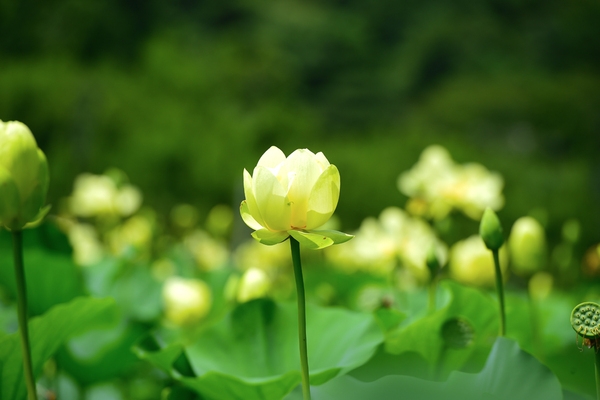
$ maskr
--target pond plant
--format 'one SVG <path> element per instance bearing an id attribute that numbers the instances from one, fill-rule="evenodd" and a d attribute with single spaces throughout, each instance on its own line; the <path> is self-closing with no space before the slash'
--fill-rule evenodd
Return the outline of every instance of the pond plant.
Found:
<path id="1" fill-rule="evenodd" d="M 583 271 L 573 270 L 579 237 L 577 221 L 567 221 L 558 245 L 546 236 L 543 220 L 536 213 L 516 219 L 506 239 L 502 229 L 503 177 L 479 164 L 459 164 L 438 144 L 425 149 L 415 166 L 398 177 L 398 189 L 408 198 L 405 209 L 392 204 L 348 234 L 340 231 L 343 222 L 335 214 L 341 191 L 340 171 L 323 154 L 300 148 L 287 155 L 277 147 L 270 147 L 236 185 L 244 189 L 238 214 L 225 204 L 203 213 L 191 204 L 176 204 L 166 218 L 144 204 L 143 194 L 122 171 L 112 168 L 101 174 L 82 174 L 75 179 L 72 193 L 47 217 L 48 164 L 27 126 L 17 122 L 0 123 L 0 321 L 0 399 L 7 400 L 35 399 L 230 400 L 501 398 L 558 400 L 599 398 L 598 350 L 600 307 L 592 301 L 600 294 L 594 286 L 593 272 L 600 267 L 600 247 L 594 246 L 585 253 Z M 569 311 L 578 342 L 594 351 L 573 352 L 573 331 L 565 323 Z M 560 280 L 569 273 L 591 274 L 591 283 Z M 596 380 L 591 373 L 592 357 L 596 363 Z"/>
<path id="2" fill-rule="evenodd" d="M 327 222 L 333 214 L 338 202 L 340 190 L 340 177 L 338 169 L 328 161 L 321 151 L 316 155 L 307 149 L 296 150 L 286 158 L 283 152 L 276 147 L 272 147 L 260 158 L 252 176 L 244 169 L 244 191 L 246 198 L 241 204 L 240 211 L 244 222 L 255 231 L 252 236 L 260 242 L 267 245 L 277 244 L 289 238 L 297 293 L 299 350 L 301 363 L 303 396 L 305 400 L 311 399 L 310 388 L 306 329 L 305 292 L 300 253 L 300 244 L 310 249 L 320 249 L 349 240 L 354 236 L 331 230 L 315 230 Z"/>
<path id="3" fill-rule="evenodd" d="M 580 335 L 582 339 L 582 348 L 579 350 L 583 351 L 583 345 L 594 351 L 595 355 L 595 378 L 597 399 L 600 399 L 600 357 L 598 354 L 600 346 L 600 305 L 592 302 L 585 302 L 576 306 L 571 313 L 571 324 L 576 333 L 576 342 Z"/>
<path id="4" fill-rule="evenodd" d="M 17 291 L 18 316 L 24 372 L 29 400 L 37 400 L 35 381 L 33 373 L 28 324 L 27 289 L 23 256 L 23 245 L 22 230 L 37 225 L 50 209 L 44 206 L 49 180 L 48 166 L 45 155 L 38 147 L 34 137 L 26 125 L 18 121 L 0 122 L 0 225 L 12 232 L 13 246 L 14 267 Z"/>
<path id="5" fill-rule="evenodd" d="M 503 231 L 497 216 L 490 208 L 486 208 L 483 215 L 480 226 L 480 235 L 486 246 L 492 253 L 495 268 L 496 288 L 499 301 L 500 315 L 500 336 L 504 336 L 506 333 L 506 318 L 503 283 L 502 273 L 500 265 L 499 252 L 500 249 L 504 243 Z"/>

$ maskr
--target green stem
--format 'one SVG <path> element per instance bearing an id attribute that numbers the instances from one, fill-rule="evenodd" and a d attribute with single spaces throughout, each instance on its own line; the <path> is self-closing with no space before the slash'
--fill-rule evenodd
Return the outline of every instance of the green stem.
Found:
<path id="1" fill-rule="evenodd" d="M 27 306 L 26 283 L 23 259 L 22 230 L 17 230 L 12 232 L 14 261 L 15 272 L 17 293 L 18 318 L 23 358 L 23 363 L 25 378 L 29 400 L 37 400 L 36 386 L 32 368 L 31 349 L 29 341 Z"/>
<path id="2" fill-rule="evenodd" d="M 595 372 L 596 388 L 596 392 L 597 400 L 600 400 L 600 353 L 597 348 L 598 347 L 594 346 L 595 354 Z M 593 339 L 596 340 L 598 339 Z"/>
<path id="3" fill-rule="evenodd" d="M 302 373 L 302 388 L 304 400 L 311 400 L 309 374 L 307 347 L 306 328 L 305 295 L 305 293 L 300 254 L 300 246 L 298 241 L 292 237 L 290 239 L 291 249 L 297 292 L 299 347 Z"/>
<path id="4" fill-rule="evenodd" d="M 495 267 L 496 285 L 499 300 L 500 310 L 500 336 L 505 336 L 506 332 L 506 325 L 505 310 L 504 297 L 503 282 L 499 259 L 499 254 L 498 250 L 492 250 Z"/>

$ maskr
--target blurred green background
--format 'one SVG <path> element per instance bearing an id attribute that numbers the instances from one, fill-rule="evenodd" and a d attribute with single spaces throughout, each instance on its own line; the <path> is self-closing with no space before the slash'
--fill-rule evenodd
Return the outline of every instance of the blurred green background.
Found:
<path id="1" fill-rule="evenodd" d="M 0 0 L 0 120 L 22 120 L 30 127 L 48 157 L 52 176 L 48 202 L 56 204 L 71 192 L 74 177 L 81 172 L 101 173 L 111 166 L 121 168 L 144 193 L 144 202 L 166 215 L 175 204 L 189 202 L 205 212 L 214 204 L 225 203 L 237 208 L 242 197 L 242 169 L 251 169 L 268 146 L 277 145 L 287 153 L 302 147 L 323 152 L 341 171 L 342 191 L 338 212 L 344 229 L 355 229 L 365 216 L 373 216 L 389 205 L 403 206 L 406 200 L 396 187 L 397 176 L 415 163 L 424 147 L 436 143 L 447 147 L 457 162 L 479 162 L 505 176 L 506 206 L 498 213 L 507 224 L 532 211 L 547 215 L 548 238 L 558 240 L 563 222 L 573 216 L 582 222 L 582 248 L 598 242 L 600 187 L 600 3 L 596 0 L 532 0 L 434 1 L 350 0 L 292 1 L 232 0 L 216 2 L 137 0 L 78 1 L 74 0 Z"/>

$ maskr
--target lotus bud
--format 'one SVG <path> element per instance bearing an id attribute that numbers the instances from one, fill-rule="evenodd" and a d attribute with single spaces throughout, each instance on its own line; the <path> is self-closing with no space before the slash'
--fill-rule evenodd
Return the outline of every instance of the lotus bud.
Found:
<path id="1" fill-rule="evenodd" d="M 496 214 L 489 206 L 484 212 L 480 225 L 479 233 L 486 246 L 489 250 L 496 251 L 500 249 L 504 242 L 503 231 L 499 220 Z"/>
<path id="2" fill-rule="evenodd" d="M 542 268 L 546 262 L 547 254 L 546 241 L 543 227 L 536 219 L 527 216 L 518 219 L 513 226 L 509 238 L 508 243 L 513 269 L 517 274 L 524 275 L 530 275 Z"/>
<path id="3" fill-rule="evenodd" d="M 165 283 L 163 289 L 163 297 L 165 308 L 166 319 L 172 323 L 179 326 L 187 326 L 198 322 L 207 315 L 210 310 L 212 303 L 211 291 L 208 285 L 203 281 L 194 279 L 187 279 L 179 277 L 171 277 Z"/>
<path id="4" fill-rule="evenodd" d="M 481 238 L 476 235 L 472 236 L 456 243 L 451 247 L 449 264 L 451 277 L 462 283 L 470 285 L 488 287 L 493 287 L 495 280 L 495 271 L 493 259 Z M 502 247 L 499 252 L 500 263 L 503 279 L 506 280 L 507 276 L 508 261 L 506 248 Z"/>
<path id="5" fill-rule="evenodd" d="M 34 137 L 28 127 L 22 123 L 17 121 L 4 122 L 0 120 L 0 225 L 10 230 L 19 230 L 34 225 L 44 217 L 49 208 L 44 206 L 49 182 L 49 175 L 47 161 L 44 154 L 38 147 Z"/>
<path id="6" fill-rule="evenodd" d="M 263 270 L 256 268 L 249 268 L 243 275 L 239 283 L 237 294 L 237 299 L 239 303 L 247 302 L 253 299 L 265 297 L 271 287 L 271 283 L 268 276 Z"/>

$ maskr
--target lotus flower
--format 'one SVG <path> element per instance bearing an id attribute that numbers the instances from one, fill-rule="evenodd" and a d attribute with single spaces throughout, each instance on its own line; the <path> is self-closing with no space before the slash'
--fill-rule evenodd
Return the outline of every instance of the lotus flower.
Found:
<path id="1" fill-rule="evenodd" d="M 291 236 L 307 248 L 317 249 L 348 241 L 354 236 L 331 230 L 319 230 L 332 216 L 338 203 L 340 188 L 340 176 L 337 168 L 320 152 L 316 154 L 307 149 L 296 150 L 286 158 L 281 150 L 273 146 L 266 151 L 260 159 L 252 174 L 244 169 L 244 190 L 246 199 L 241 203 L 240 212 L 245 223 L 256 231 L 251 235 L 260 242 L 267 245 L 277 244 Z"/>

